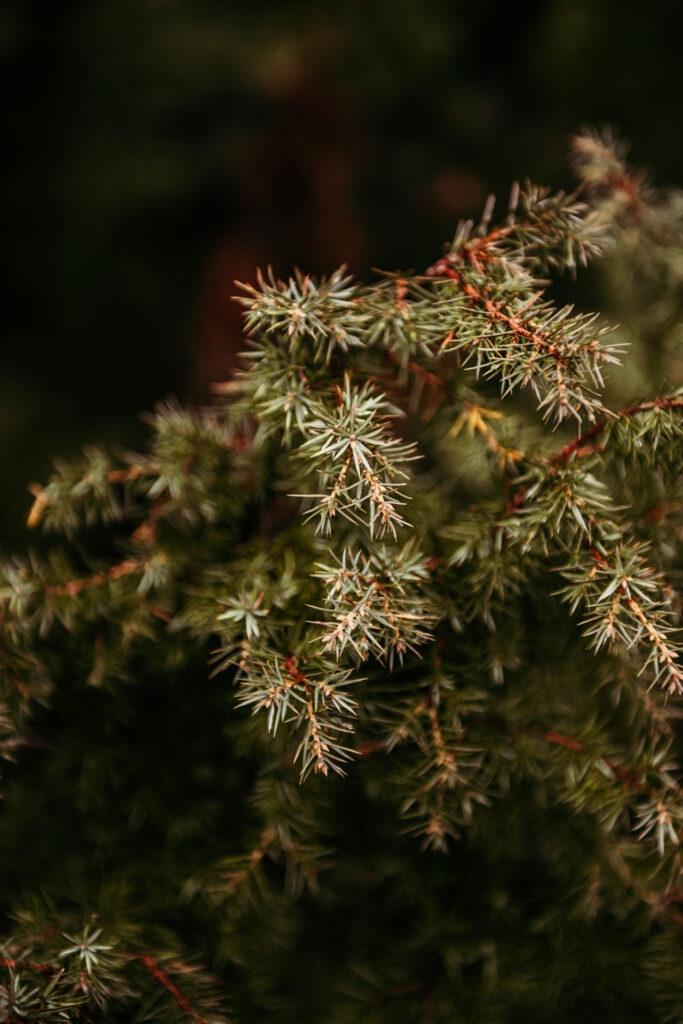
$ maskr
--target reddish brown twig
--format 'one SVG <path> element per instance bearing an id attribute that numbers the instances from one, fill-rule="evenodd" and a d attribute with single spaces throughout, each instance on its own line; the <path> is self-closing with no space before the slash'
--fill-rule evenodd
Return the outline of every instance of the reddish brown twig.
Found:
<path id="1" fill-rule="evenodd" d="M 506 504 L 506 515 L 513 515 L 516 510 L 524 503 L 527 492 L 526 486 L 521 486 L 508 500 Z"/>
<path id="2" fill-rule="evenodd" d="M 565 359 L 564 354 L 560 348 L 545 335 L 529 329 L 516 315 L 507 313 L 496 303 L 485 295 L 482 291 L 463 279 L 459 272 L 442 261 L 435 267 L 441 267 L 440 274 L 454 281 L 471 300 L 484 308 L 492 322 L 503 323 L 517 337 L 522 337 L 530 341 L 537 349 L 554 358 L 558 365 L 564 363 Z"/>
<path id="3" fill-rule="evenodd" d="M 291 655 L 283 660 L 283 667 L 291 685 L 304 685 L 307 691 L 309 690 L 307 677 L 299 671 L 295 655 Z"/>
<path id="4" fill-rule="evenodd" d="M 5 967 L 9 969 L 24 970 L 30 970 L 49 975 L 60 973 L 65 968 L 58 968 L 43 964 L 27 961 L 20 961 L 10 958 L 2 958 L 0 961 L 0 967 Z"/>
<path id="5" fill-rule="evenodd" d="M 648 792 L 653 795 L 658 792 L 655 788 L 649 787 L 637 777 L 635 773 L 629 769 L 618 766 L 615 762 L 608 758 L 601 758 L 614 774 L 624 785 L 642 792 Z M 554 731 L 539 734 L 542 739 L 549 743 L 562 746 L 574 752 L 579 753 L 585 750 L 585 745 L 574 737 Z"/>
<path id="6" fill-rule="evenodd" d="M 108 569 L 83 578 L 70 580 L 62 584 L 45 586 L 45 594 L 77 596 L 85 589 L 92 586 L 99 586 L 107 582 L 113 581 L 131 574 L 142 567 L 142 563 L 136 559 L 128 558 Z"/>
<path id="7" fill-rule="evenodd" d="M 174 983 L 162 969 L 157 959 L 151 955 L 136 953 L 126 953 L 127 959 L 138 962 L 155 978 L 160 982 L 173 997 L 178 1005 L 187 1015 L 200 1024 L 207 1024 L 206 1020 L 195 1010 L 187 997 L 182 994 Z"/>
<path id="8" fill-rule="evenodd" d="M 575 752 L 580 752 L 584 750 L 583 744 L 573 737 L 555 731 L 552 731 L 542 734 L 542 738 L 551 743 L 563 746 L 566 748 Z"/>
<path id="9" fill-rule="evenodd" d="M 604 451 L 604 445 L 596 445 L 591 443 L 604 431 L 608 424 L 607 418 L 598 421 L 577 438 L 549 456 L 548 461 L 553 465 L 566 466 L 572 458 L 583 458 L 600 451 Z M 648 402 L 641 403 L 624 408 L 614 415 L 614 420 L 623 419 L 654 409 L 662 409 L 683 408 L 683 397 L 677 396 L 662 396 Z M 506 515 L 512 515 L 523 503 L 526 496 L 526 488 L 521 487 L 508 501 L 506 507 Z"/>
<path id="10" fill-rule="evenodd" d="M 474 238 L 462 245 L 458 252 L 446 255 L 429 267 L 425 272 L 427 276 L 449 276 L 446 272 L 457 264 L 467 261 L 472 262 L 476 267 L 480 261 L 484 262 L 491 258 L 489 251 L 490 247 L 500 240 L 505 238 L 518 229 L 519 225 L 514 224 L 495 228 L 485 236 Z"/>
<path id="11" fill-rule="evenodd" d="M 446 396 L 450 397 L 451 393 L 449 385 L 438 376 L 416 362 L 411 361 L 404 363 L 396 353 L 388 349 L 386 355 L 393 364 L 409 371 L 422 379 L 425 384 L 433 388 L 442 392 Z"/>
<path id="12" fill-rule="evenodd" d="M 45 510 L 50 504 L 51 500 L 45 488 L 37 484 L 33 484 L 29 488 L 30 493 L 34 496 L 34 501 L 28 514 L 27 521 L 28 528 L 35 528 L 39 523 Z M 105 476 L 110 483 L 123 483 L 135 480 L 146 475 L 153 475 L 158 472 L 158 467 L 152 466 L 145 466 L 133 465 L 125 469 L 110 470 Z"/>
<path id="13" fill-rule="evenodd" d="M 107 481 L 114 483 L 123 483 L 138 479 L 143 476 L 148 475 L 153 475 L 159 472 L 159 466 L 145 466 L 133 465 L 126 469 L 110 470 L 107 474 Z"/>
<path id="14" fill-rule="evenodd" d="M 550 457 L 550 461 L 565 466 L 573 455 L 580 458 L 593 453 L 599 449 L 589 443 L 599 436 L 608 424 L 608 419 L 603 419 L 594 424 L 578 438 L 566 445 Z M 683 397 L 677 396 L 658 397 L 651 401 L 630 406 L 621 410 L 615 414 L 615 419 L 624 419 L 652 409 L 667 409 L 683 407 Z"/>
<path id="15" fill-rule="evenodd" d="M 524 728 L 517 731 L 516 736 L 520 738 L 526 736 L 543 740 L 549 744 L 563 747 L 575 753 L 588 752 L 586 745 L 575 737 L 555 730 L 544 731 L 531 728 Z M 618 765 L 613 759 L 604 757 L 600 758 L 610 769 L 622 784 L 630 788 L 656 796 L 659 791 L 655 788 L 642 781 L 632 769 Z M 386 740 L 374 740 L 360 745 L 356 752 L 361 756 L 366 756 L 386 748 Z M 428 703 L 424 702 L 417 706 L 416 711 L 421 711 L 429 707 Z M 464 728 L 463 735 L 471 730 L 471 726 Z M 492 724 L 490 720 L 485 723 L 490 728 Z"/>

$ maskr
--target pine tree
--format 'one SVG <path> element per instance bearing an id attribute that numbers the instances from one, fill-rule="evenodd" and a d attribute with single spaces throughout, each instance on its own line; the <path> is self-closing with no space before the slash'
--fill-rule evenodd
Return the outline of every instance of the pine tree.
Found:
<path id="1" fill-rule="evenodd" d="M 6 562 L 0 574 L 0 750 L 6 760 L 0 828 L 5 932 L 0 951 L 0 1008 L 3 1021 L 491 1022 L 683 1020 L 680 746 L 683 397 L 680 362 L 683 195 L 650 189 L 608 137 L 582 136 L 573 143 L 580 186 L 572 195 L 516 185 L 501 219 L 490 199 L 479 223 L 462 222 L 448 251 L 424 273 L 384 273 L 366 287 L 341 270 L 319 281 L 300 273 L 284 283 L 269 273 L 241 291 L 249 343 L 242 369 L 206 411 L 159 406 L 145 453 L 109 453 L 91 447 L 35 490 L 28 523 L 42 532 L 34 554 Z M 572 290 L 573 274 L 592 260 L 601 268 L 606 312 L 621 313 L 620 328 L 553 298 Z"/>

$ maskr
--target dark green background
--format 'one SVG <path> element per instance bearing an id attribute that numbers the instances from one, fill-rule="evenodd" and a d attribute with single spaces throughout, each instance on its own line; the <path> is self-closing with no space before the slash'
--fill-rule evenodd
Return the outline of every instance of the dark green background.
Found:
<path id="1" fill-rule="evenodd" d="M 2 371 L 0 377 L 0 546 L 23 545 L 28 481 L 46 478 L 52 454 L 68 454 L 88 440 L 139 444 L 145 430 L 136 414 L 172 391 L 183 399 L 204 400 L 208 381 L 227 372 L 239 341 L 239 321 L 229 301 L 234 277 L 248 277 L 257 263 L 272 262 L 281 275 L 297 264 L 320 273 L 345 260 L 362 276 L 372 267 L 420 267 L 432 261 L 462 215 L 476 214 L 489 190 L 506 193 L 511 178 L 528 176 L 553 184 L 571 184 L 565 158 L 569 134 L 585 125 L 612 125 L 633 143 L 633 159 L 666 185 L 681 183 L 680 84 L 681 5 L 675 0 L 544 0 L 532 3 L 356 0 L 333 4 L 277 0 L 269 3 L 151 0 L 6 0 L 0 7 L 0 52 L 4 73 Z"/>

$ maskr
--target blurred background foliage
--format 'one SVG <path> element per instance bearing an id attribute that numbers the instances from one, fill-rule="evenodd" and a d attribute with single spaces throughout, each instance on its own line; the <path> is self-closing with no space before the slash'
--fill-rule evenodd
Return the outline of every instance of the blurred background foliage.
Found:
<path id="1" fill-rule="evenodd" d="M 226 377 L 242 342 L 233 281 L 253 279 L 255 266 L 271 263 L 281 276 L 297 265 L 315 272 L 327 272 L 345 260 L 361 278 L 373 268 L 423 267 L 440 255 L 460 216 L 476 215 L 490 190 L 506 198 L 510 180 L 528 175 L 551 186 L 573 184 L 566 162 L 569 135 L 583 126 L 611 124 L 633 144 L 633 162 L 651 169 L 657 184 L 680 184 L 683 170 L 680 70 L 681 5 L 671 0 L 532 0 L 522 4 L 452 0 L 345 0 L 340 4 L 294 0 L 247 2 L 205 0 L 5 0 L 0 6 L 0 55 L 4 72 L 4 290 L 0 384 L 0 547 L 24 546 L 29 481 L 46 479 L 54 454 L 70 455 L 87 440 L 137 445 L 145 430 L 137 414 L 172 391 L 183 400 L 206 401 L 209 381 Z M 596 286 L 589 277 L 581 297 L 593 299 Z"/>

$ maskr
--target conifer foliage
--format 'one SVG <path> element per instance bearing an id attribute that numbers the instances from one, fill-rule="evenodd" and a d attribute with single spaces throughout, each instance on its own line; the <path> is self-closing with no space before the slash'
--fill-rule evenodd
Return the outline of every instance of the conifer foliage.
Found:
<path id="1" fill-rule="evenodd" d="M 269 272 L 241 290 L 248 343 L 241 370 L 201 413 L 166 404 L 156 411 L 146 452 L 117 455 L 90 448 L 35 490 L 28 522 L 44 536 L 35 555 L 6 561 L 0 572 L 0 751 L 6 762 L 0 823 L 6 933 L 0 947 L 0 1018 L 4 1021 L 470 1021 L 683 1019 L 680 743 L 683 399 L 680 364 L 683 246 L 683 197 L 649 189 L 609 139 L 584 134 L 573 143 L 580 187 L 573 195 L 516 185 L 500 218 L 491 199 L 480 222 L 460 224 L 450 249 L 423 273 L 387 273 L 362 286 L 342 269 L 319 281 L 300 273 L 284 283 Z M 602 268 L 607 313 L 622 311 L 623 327 L 555 300 L 594 259 Z"/>

